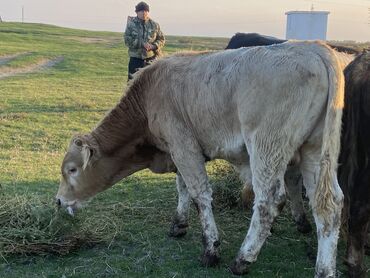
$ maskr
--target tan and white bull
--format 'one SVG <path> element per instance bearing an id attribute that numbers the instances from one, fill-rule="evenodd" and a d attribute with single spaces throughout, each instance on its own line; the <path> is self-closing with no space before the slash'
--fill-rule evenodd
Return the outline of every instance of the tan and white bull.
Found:
<path id="1" fill-rule="evenodd" d="M 343 196 L 336 179 L 336 172 L 343 101 L 343 75 L 335 54 L 329 47 L 320 43 L 308 42 L 297 42 L 265 47 L 246 48 L 215 53 L 183 54 L 165 58 L 140 71 L 117 106 L 111 110 L 91 133 L 73 138 L 62 165 L 62 176 L 56 202 L 74 211 L 83 202 L 131 174 L 145 168 L 158 172 L 176 171 L 179 202 L 171 230 L 172 235 L 179 236 L 186 232 L 189 205 L 191 198 L 197 205 L 203 230 L 204 242 L 203 265 L 215 265 L 219 259 L 219 237 L 212 211 L 212 191 L 205 168 L 205 160 L 220 158 L 227 160 L 239 170 L 242 178 L 249 177 L 249 161 L 255 195 L 254 210 L 248 232 L 231 269 L 236 275 L 247 272 L 249 264 L 255 261 L 265 240 L 270 234 L 271 225 L 283 206 L 286 195 L 284 183 L 284 175 L 287 165 L 295 153 L 300 153 L 300 169 L 316 222 L 318 237 L 318 252 L 316 266 L 316 277 L 335 277 L 336 252 Z"/>

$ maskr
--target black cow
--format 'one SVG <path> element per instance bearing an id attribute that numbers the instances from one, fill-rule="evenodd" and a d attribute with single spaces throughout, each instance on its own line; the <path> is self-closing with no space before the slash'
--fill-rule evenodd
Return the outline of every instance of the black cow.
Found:
<path id="1" fill-rule="evenodd" d="M 288 41 L 286 40 L 282 40 L 274 37 L 268 36 L 264 36 L 257 33 L 236 33 L 230 40 L 226 48 L 227 49 L 236 49 L 241 47 L 260 46 L 270 45 L 274 44 L 278 44 Z"/>
<path id="2" fill-rule="evenodd" d="M 271 36 L 267 36 L 256 33 L 236 33 L 230 40 L 226 48 L 227 49 L 236 49 L 242 47 L 261 46 L 284 43 L 288 40 L 279 39 Z M 339 52 L 343 52 L 349 54 L 353 54 L 357 55 L 361 52 L 353 48 L 342 46 L 337 45 L 330 43 L 326 43 L 332 48 Z"/>
<path id="3" fill-rule="evenodd" d="M 370 221 L 370 52 L 365 52 L 359 56 L 345 68 L 345 105 L 343 113 L 343 126 L 341 142 L 341 150 L 339 161 L 338 178 L 345 196 L 345 204 L 343 214 L 348 233 L 347 244 L 346 264 L 348 265 L 350 277 L 367 277 L 363 263 L 364 251 L 364 246 L 367 240 Z"/>

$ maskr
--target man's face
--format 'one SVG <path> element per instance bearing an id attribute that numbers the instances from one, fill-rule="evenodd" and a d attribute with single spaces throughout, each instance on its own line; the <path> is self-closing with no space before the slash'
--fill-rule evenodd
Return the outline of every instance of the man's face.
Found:
<path id="1" fill-rule="evenodd" d="M 147 20 L 149 17 L 149 12 L 145 10 L 140 11 L 136 12 L 137 13 L 137 17 L 142 20 Z"/>

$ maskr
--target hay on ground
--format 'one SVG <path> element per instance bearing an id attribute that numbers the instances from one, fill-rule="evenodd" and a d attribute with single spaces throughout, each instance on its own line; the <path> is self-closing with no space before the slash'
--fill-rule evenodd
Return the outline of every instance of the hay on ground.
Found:
<path id="1" fill-rule="evenodd" d="M 64 255 L 82 247 L 91 246 L 101 242 L 112 240 L 112 226 L 114 223 L 108 219 L 92 219 L 83 215 L 80 217 L 72 217 L 63 210 L 58 210 L 54 204 L 41 201 L 37 196 L 19 196 L 11 197 L 4 194 L 0 196 L 0 256 L 5 257 L 16 254 L 29 255 L 42 255 L 51 254 Z M 96 224 L 100 221 L 101 225 Z"/>
<path id="2" fill-rule="evenodd" d="M 213 190 L 213 206 L 217 209 L 221 210 L 228 209 L 236 207 L 241 207 L 241 195 L 242 183 L 237 172 L 235 170 L 230 164 L 225 161 L 221 160 L 217 160 L 211 163 L 208 171 L 211 178 L 211 182 Z"/>

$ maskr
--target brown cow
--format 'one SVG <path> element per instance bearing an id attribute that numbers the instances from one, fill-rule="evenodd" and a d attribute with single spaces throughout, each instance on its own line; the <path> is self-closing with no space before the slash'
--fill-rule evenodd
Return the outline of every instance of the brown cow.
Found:
<path id="1" fill-rule="evenodd" d="M 249 155 L 255 195 L 254 211 L 248 232 L 231 269 L 236 275 L 247 272 L 249 264 L 255 261 L 265 240 L 270 234 L 271 225 L 281 210 L 285 201 L 284 173 L 290 160 L 296 152 L 300 153 L 300 166 L 318 229 L 318 251 L 316 267 L 316 277 L 334 277 L 340 213 L 342 208 L 343 196 L 336 179 L 336 169 L 340 135 L 341 112 L 343 104 L 344 78 L 335 53 L 324 44 L 311 42 L 297 42 L 271 46 L 188 55 L 184 54 L 165 58 L 140 71 L 129 88 L 126 95 L 90 134 L 73 138 L 62 165 L 62 176 L 57 198 L 58 203 L 74 211 L 84 201 L 136 171 L 147 168 L 161 172 L 177 169 L 177 185 L 179 192 L 179 200 L 173 230 L 175 234 L 182 234 L 186 228 L 188 206 L 191 198 L 197 205 L 203 230 L 204 242 L 203 264 L 211 266 L 219 262 L 219 237 L 212 211 L 212 192 L 204 165 L 207 159 L 223 158 L 237 167 L 243 175 L 249 166 Z"/>

